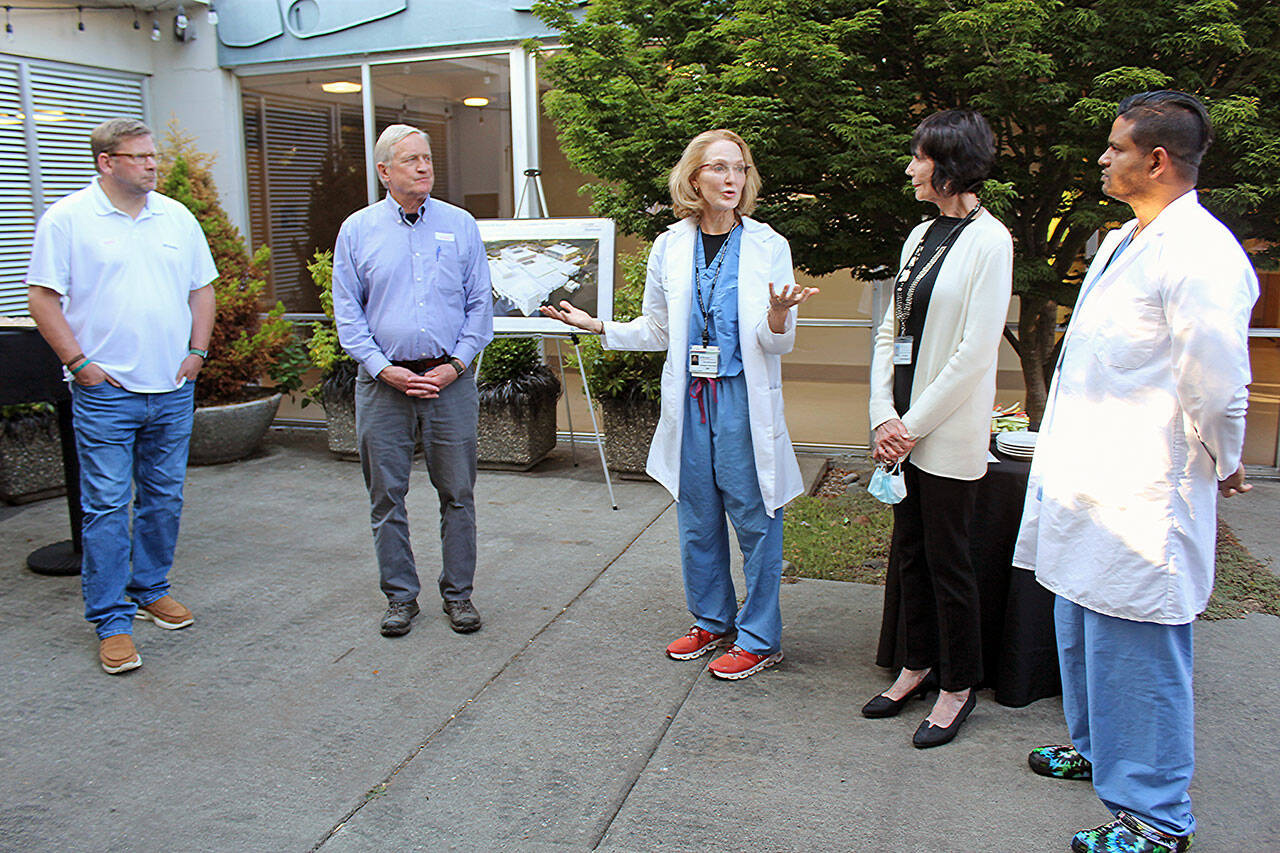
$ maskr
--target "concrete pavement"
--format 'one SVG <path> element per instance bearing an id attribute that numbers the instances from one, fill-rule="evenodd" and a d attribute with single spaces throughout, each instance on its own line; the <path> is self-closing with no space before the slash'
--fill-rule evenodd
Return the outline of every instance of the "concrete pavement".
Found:
<path id="1" fill-rule="evenodd" d="M 0 850 L 523 851 L 661 851 L 1065 850 L 1072 832 L 1108 818 L 1087 784 L 1041 780 L 1025 767 L 1028 748 L 1064 739 L 1060 703 L 1045 699 L 1021 710 L 1000 707 L 986 690 L 955 744 L 919 752 L 908 741 L 928 705 L 916 702 L 897 720 L 864 721 L 857 708 L 888 682 L 873 662 L 881 588 L 812 580 L 783 585 L 784 663 L 738 684 L 714 680 L 700 661 L 670 662 L 660 649 L 687 628 L 670 498 L 652 482 L 614 482 L 620 511 L 610 511 L 602 478 L 588 453 L 575 470 L 562 452 L 529 474 L 482 472 L 479 485 L 480 563 L 475 600 L 486 621 L 478 635 L 450 632 L 429 582 L 438 566 L 432 493 L 424 471 L 415 471 L 409 505 L 425 593 L 412 634 L 389 640 L 376 633 L 381 607 L 359 466 L 332 460 L 319 444 L 290 442 L 246 462 L 191 470 L 173 590 L 198 616 L 194 627 L 173 633 L 139 622 L 135 629 L 144 667 L 120 678 L 101 673 L 75 578 L 41 578 L 22 568 L 28 551 L 68 535 L 61 499 L 0 510 L 0 536 L 9 583 L 0 604 L 0 650 L 8 679 L 0 704 L 6 735 L 0 743 Z M 1275 850 L 1280 827 L 1274 769 L 1280 762 L 1280 680 L 1273 677 L 1280 618 L 1257 616 L 1197 626 L 1198 767 L 1195 785 L 1200 851 Z"/>

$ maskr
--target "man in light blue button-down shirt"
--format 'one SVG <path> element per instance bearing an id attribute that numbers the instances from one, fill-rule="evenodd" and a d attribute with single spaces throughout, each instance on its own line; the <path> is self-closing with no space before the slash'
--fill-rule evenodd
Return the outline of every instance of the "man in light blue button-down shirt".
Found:
<path id="1" fill-rule="evenodd" d="M 372 525 L 382 587 L 389 603 L 380 628 L 385 637 L 407 634 L 419 609 L 416 601 L 420 585 L 410 544 L 405 500 L 415 445 L 421 440 L 430 476 L 441 500 L 442 566 L 438 584 L 451 627 L 462 634 L 477 630 L 482 622 L 471 601 L 476 555 L 474 495 L 478 401 L 474 372 L 467 369 L 492 337 L 492 298 L 486 254 L 476 222 L 466 211 L 430 197 L 434 176 L 429 140 L 423 131 L 404 125 L 391 125 L 380 136 L 374 150 L 378 176 L 389 192 L 386 198 L 351 215 L 341 227 L 335 250 L 333 278 L 334 315 L 341 344 L 360 365 L 356 389 L 356 429 L 364 476 L 370 495 Z"/>

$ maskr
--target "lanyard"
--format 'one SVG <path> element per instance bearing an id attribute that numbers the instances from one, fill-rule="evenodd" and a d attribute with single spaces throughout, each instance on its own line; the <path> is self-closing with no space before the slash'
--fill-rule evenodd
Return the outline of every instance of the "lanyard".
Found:
<path id="1" fill-rule="evenodd" d="M 727 254 L 727 250 L 734 231 L 738 227 L 735 221 L 726 238 L 709 265 L 698 267 L 695 260 L 695 291 L 699 310 L 703 318 L 702 345 L 705 347 L 710 345 L 709 326 L 709 311 L 713 298 L 716 285 Z M 711 271 L 714 266 L 714 271 L 707 297 L 707 302 L 704 306 L 701 284 L 705 273 Z M 696 255 L 702 255 L 701 233 L 694 236 L 698 242 L 696 249 Z"/>
<path id="2" fill-rule="evenodd" d="M 900 272 L 895 282 L 895 315 L 901 327 L 910 315 L 915 292 L 919 283 L 946 253 L 959 232 L 975 218 L 982 206 L 980 201 L 960 222 L 953 226 L 919 274 L 913 276 L 913 271 L 923 251 L 925 240 L 922 236 L 909 260 Z"/>

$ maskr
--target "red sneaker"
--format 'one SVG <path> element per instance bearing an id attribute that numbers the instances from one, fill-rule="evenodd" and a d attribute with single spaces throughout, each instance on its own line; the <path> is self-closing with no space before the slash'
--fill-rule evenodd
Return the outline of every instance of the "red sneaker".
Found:
<path id="1" fill-rule="evenodd" d="M 710 650 L 723 639 L 725 635 L 717 635 L 702 629 L 696 625 L 691 627 L 687 634 L 670 643 L 666 649 L 666 653 L 672 658 L 678 660 L 687 660 L 697 658 Z"/>
<path id="2" fill-rule="evenodd" d="M 707 667 L 714 676 L 725 679 L 734 680 L 745 678 L 777 663 L 784 659 L 781 651 L 768 655 L 760 655 L 748 652 L 735 645 L 725 654 L 712 661 Z"/>

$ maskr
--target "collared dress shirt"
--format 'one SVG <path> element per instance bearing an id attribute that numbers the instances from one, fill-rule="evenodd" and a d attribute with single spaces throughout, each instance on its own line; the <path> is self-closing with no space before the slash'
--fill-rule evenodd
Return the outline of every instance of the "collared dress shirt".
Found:
<path id="1" fill-rule="evenodd" d="M 341 227 L 335 249 L 333 273 L 333 300 L 335 320 L 342 347 L 374 377 L 392 362 L 452 356 L 469 366 L 493 336 L 493 303 L 487 258 L 476 221 L 468 212 L 429 196 L 413 221 L 391 195 L 350 215 Z"/>
<path id="2" fill-rule="evenodd" d="M 1173 625 L 1191 622 L 1205 607 L 1213 585 L 1217 482 L 1234 474 L 1241 462 L 1250 372 L 1247 330 L 1259 286 L 1248 258 L 1230 231 L 1199 204 L 1192 190 L 1168 205 L 1118 256 L 1115 250 L 1135 232 L 1135 220 L 1109 234 L 1094 259 L 1071 317 L 1040 430 L 1013 564 L 1036 571 L 1037 580 L 1050 591 L 1089 610 L 1124 619 Z"/>
<path id="3" fill-rule="evenodd" d="M 28 285 L 44 287 L 61 295 L 64 315 L 83 353 L 133 393 L 166 393 L 186 383 L 175 378 L 189 348 L 192 326 L 189 293 L 210 284 L 218 275 L 205 235 L 195 217 L 181 203 L 156 192 L 150 192 L 136 220 L 114 206 L 96 180 L 52 205 L 38 223 L 26 280 Z"/>

